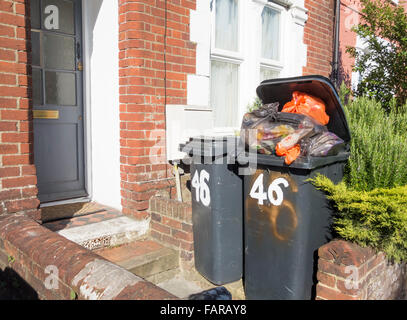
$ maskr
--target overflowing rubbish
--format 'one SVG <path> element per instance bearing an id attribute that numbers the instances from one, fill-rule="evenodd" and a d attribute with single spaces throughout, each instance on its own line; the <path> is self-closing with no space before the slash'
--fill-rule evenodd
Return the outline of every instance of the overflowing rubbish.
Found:
<path id="1" fill-rule="evenodd" d="M 321 99 L 308 94 L 297 91 L 293 91 L 292 100 L 284 105 L 282 112 L 293 113 L 298 113 L 306 115 L 316 120 L 323 125 L 327 125 L 329 121 L 329 117 L 326 113 L 325 108 L 326 110 L 325 103 Z"/>
<path id="2" fill-rule="evenodd" d="M 302 156 L 310 156 L 319 157 L 330 156 L 338 154 L 340 151 L 345 150 L 345 142 L 334 134 L 330 132 L 323 132 L 307 139 L 304 139 L 301 144 Z"/>
<path id="3" fill-rule="evenodd" d="M 241 135 L 247 149 L 256 150 L 261 154 L 285 157 L 285 162 L 288 166 L 295 161 L 298 157 L 305 157 L 309 156 L 318 157 L 324 157 L 338 154 L 345 145 L 344 141 L 328 130 L 326 126 L 329 122 L 329 117 L 326 113 L 325 108 L 325 104 L 320 98 L 296 91 L 292 95 L 293 99 L 284 105 L 281 112 L 278 111 L 280 106 L 278 102 L 264 105 L 258 109 L 244 115 L 241 128 Z"/>

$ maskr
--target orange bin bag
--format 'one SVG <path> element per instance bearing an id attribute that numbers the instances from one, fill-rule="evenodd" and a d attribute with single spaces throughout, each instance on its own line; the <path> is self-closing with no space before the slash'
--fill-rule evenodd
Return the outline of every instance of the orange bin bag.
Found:
<path id="1" fill-rule="evenodd" d="M 300 145 L 298 144 L 289 149 L 286 149 L 279 144 L 277 144 L 276 149 L 276 155 L 279 156 L 285 156 L 285 162 L 288 166 L 289 165 L 295 161 L 299 156 L 301 152 Z"/>
<path id="2" fill-rule="evenodd" d="M 327 125 L 329 121 L 329 117 L 326 113 L 326 107 L 324 102 L 319 98 L 312 96 L 308 94 L 297 91 L 293 92 L 293 99 L 289 102 L 284 105 L 282 112 L 293 113 L 297 113 L 306 115 L 314 119 L 323 125 Z"/>

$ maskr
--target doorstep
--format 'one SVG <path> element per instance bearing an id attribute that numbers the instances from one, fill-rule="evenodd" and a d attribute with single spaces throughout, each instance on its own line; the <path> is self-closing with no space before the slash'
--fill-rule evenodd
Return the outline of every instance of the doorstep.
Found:
<path id="1" fill-rule="evenodd" d="M 80 245 L 90 250 L 126 244 L 141 238 L 145 237 L 149 229 L 149 220 L 136 220 L 124 215 L 118 211 L 110 209 L 106 209 L 95 213 L 44 223 L 43 226 Z"/>

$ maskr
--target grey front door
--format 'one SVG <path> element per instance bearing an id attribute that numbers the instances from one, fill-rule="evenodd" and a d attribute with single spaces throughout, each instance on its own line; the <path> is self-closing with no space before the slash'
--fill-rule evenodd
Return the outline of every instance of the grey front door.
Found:
<path id="1" fill-rule="evenodd" d="M 81 0 L 31 0 L 32 75 L 33 83 L 34 133 L 34 160 L 37 170 L 39 198 L 42 202 L 46 202 L 86 196 L 84 171 L 83 99 L 81 16 Z"/>

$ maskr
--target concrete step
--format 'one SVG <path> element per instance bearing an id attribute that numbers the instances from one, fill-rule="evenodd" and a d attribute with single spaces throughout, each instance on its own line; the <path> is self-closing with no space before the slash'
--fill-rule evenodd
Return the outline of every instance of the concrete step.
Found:
<path id="1" fill-rule="evenodd" d="M 44 224 L 44 226 L 66 238 L 90 250 L 93 250 L 105 247 L 110 247 L 124 244 L 132 242 L 141 238 L 145 238 L 149 228 L 149 224 L 148 220 L 136 220 L 123 215 L 119 215 L 111 219 L 103 219 L 99 222 L 85 221 L 93 218 L 97 214 L 81 217 L 77 217 L 66 220 L 70 222 L 74 221 L 73 226 L 59 228 L 57 224 L 65 221 Z M 81 221 L 84 225 L 78 225 Z"/>
<path id="2" fill-rule="evenodd" d="M 174 277 L 179 271 L 179 255 L 177 251 L 166 247 L 154 241 L 147 239 L 132 242 L 121 246 L 106 248 L 95 250 L 96 253 L 108 260 L 151 282 L 158 283 Z"/>

